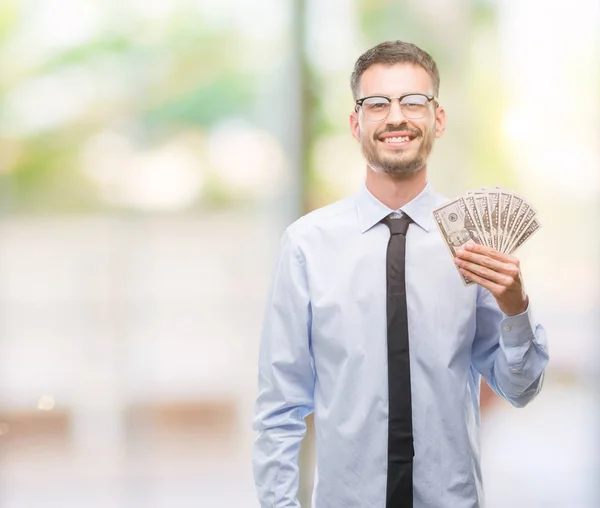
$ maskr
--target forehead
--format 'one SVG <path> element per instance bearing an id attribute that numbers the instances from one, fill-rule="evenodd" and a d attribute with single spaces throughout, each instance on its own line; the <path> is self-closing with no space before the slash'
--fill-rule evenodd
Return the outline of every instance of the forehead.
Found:
<path id="1" fill-rule="evenodd" d="M 405 93 L 414 92 L 419 92 L 429 94 L 433 94 L 433 88 L 432 81 L 429 75 L 422 67 L 414 65 L 410 63 L 401 63 L 392 65 L 380 64 L 375 64 L 369 67 L 361 76 L 359 89 L 361 97 L 378 94 L 393 96 L 399 96 Z"/>

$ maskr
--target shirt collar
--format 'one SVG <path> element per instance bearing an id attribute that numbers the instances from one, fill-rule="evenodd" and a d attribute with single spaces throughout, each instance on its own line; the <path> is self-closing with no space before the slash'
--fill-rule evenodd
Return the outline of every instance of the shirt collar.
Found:
<path id="1" fill-rule="evenodd" d="M 389 208 L 372 195 L 363 181 L 362 187 L 357 195 L 356 203 L 361 233 L 364 233 L 392 212 L 397 211 Z M 411 201 L 400 208 L 399 211 L 406 214 L 419 226 L 426 231 L 430 230 L 431 214 L 434 206 L 435 196 L 433 190 L 429 181 L 427 181 L 425 188 Z"/>

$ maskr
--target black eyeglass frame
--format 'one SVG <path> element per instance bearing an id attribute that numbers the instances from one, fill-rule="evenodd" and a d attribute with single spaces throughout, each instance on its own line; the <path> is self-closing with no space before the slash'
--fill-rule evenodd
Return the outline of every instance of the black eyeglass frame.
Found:
<path id="1" fill-rule="evenodd" d="M 412 93 L 407 93 L 397 97 L 391 97 L 383 95 L 373 95 L 364 97 L 356 100 L 355 103 L 355 112 L 359 113 L 358 112 L 358 108 L 362 105 L 365 100 L 372 98 L 380 98 L 387 99 L 390 104 L 390 110 L 393 99 L 398 99 L 398 100 L 402 109 L 402 99 L 408 96 L 417 95 L 423 96 L 427 99 L 427 103 L 434 101 L 436 109 L 439 105 L 438 98 L 434 96 L 418 92 L 414 92 Z M 389 114 L 389 110 L 388 113 L 381 121 L 385 119 Z"/>

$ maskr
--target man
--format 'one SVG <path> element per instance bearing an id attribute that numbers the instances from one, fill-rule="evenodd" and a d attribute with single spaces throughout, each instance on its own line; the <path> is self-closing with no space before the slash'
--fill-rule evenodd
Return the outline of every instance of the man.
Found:
<path id="1" fill-rule="evenodd" d="M 306 429 L 304 418 L 314 411 L 316 442 L 316 465 L 313 507 L 319 508 L 476 508 L 483 504 L 479 450 L 479 390 L 482 375 L 497 394 L 521 408 L 539 393 L 548 358 L 545 332 L 532 316 L 517 258 L 480 245 L 471 245 L 454 260 L 463 274 L 477 283 L 465 288 L 432 217 L 432 210 L 448 200 L 433 191 L 427 177 L 427 161 L 436 138 L 442 137 L 446 122 L 445 110 L 438 102 L 439 76 L 436 64 L 428 54 L 412 44 L 397 41 L 383 43 L 366 52 L 357 60 L 351 81 L 356 106 L 350 116 L 351 134 L 360 144 L 367 163 L 365 184 L 357 194 L 304 216 L 289 227 L 284 234 L 265 317 L 259 357 L 259 393 L 256 404 L 255 428 L 258 432 L 253 459 L 258 497 L 263 508 L 298 507 L 298 450 Z"/>

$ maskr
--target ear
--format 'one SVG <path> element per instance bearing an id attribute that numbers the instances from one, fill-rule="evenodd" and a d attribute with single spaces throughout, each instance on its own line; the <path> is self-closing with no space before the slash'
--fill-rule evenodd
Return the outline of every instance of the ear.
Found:
<path id="1" fill-rule="evenodd" d="M 436 108 L 435 113 L 435 137 L 440 138 L 444 133 L 446 129 L 446 114 L 444 109 L 441 105 Z"/>
<path id="2" fill-rule="evenodd" d="M 349 120 L 351 132 L 354 139 L 358 142 L 360 142 L 360 128 L 358 116 L 358 113 L 353 111 L 350 115 Z"/>

